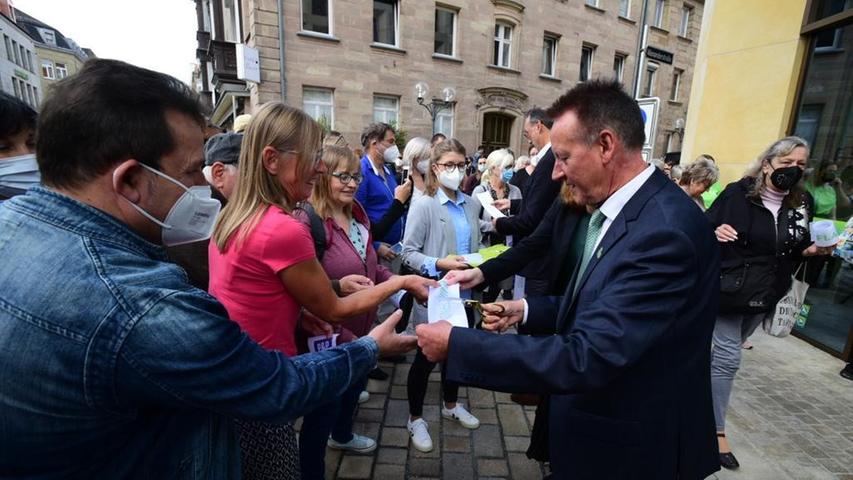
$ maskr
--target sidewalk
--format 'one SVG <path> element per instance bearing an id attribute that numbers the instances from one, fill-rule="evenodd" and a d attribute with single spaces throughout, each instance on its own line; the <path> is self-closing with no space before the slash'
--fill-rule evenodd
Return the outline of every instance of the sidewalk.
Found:
<path id="1" fill-rule="evenodd" d="M 751 339 L 756 348 L 744 352 L 744 363 L 737 379 L 729 414 L 728 435 L 742 468 L 735 472 L 720 472 L 711 478 L 722 480 L 853 480 L 853 383 L 837 375 L 844 363 L 793 337 L 777 340 L 759 330 Z M 370 400 L 361 406 L 357 414 L 356 431 L 379 441 L 379 448 L 371 455 L 351 455 L 329 450 L 327 456 L 327 479 L 447 479 L 498 479 L 533 480 L 542 478 L 541 466 L 525 456 L 534 415 L 532 408 L 523 408 L 511 402 L 508 395 L 471 388 L 460 388 L 460 399 L 481 422 L 480 428 L 472 431 L 439 417 L 439 369 L 431 375 L 424 412 L 435 447 L 428 455 L 408 448 L 406 378 L 411 359 L 406 363 L 395 365 L 383 362 L 382 368 L 393 375 L 385 382 L 369 381 Z"/>

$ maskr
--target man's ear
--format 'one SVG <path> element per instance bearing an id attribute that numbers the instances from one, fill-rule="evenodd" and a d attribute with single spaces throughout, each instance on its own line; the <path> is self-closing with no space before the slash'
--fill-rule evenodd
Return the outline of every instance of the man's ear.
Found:
<path id="1" fill-rule="evenodd" d="M 221 179 L 221 178 L 224 173 L 225 167 L 222 162 L 214 162 L 211 168 L 211 175 L 212 179 L 217 180 Z"/>
<path id="2" fill-rule="evenodd" d="M 145 176 L 144 169 L 138 161 L 134 159 L 128 159 L 118 165 L 115 169 L 113 173 L 112 185 L 115 192 L 133 203 L 138 203 L 141 199 L 141 190 L 149 188 L 147 187 L 148 180 Z"/>
<path id="3" fill-rule="evenodd" d="M 617 143 L 615 134 L 608 129 L 605 129 L 600 132 L 597 140 L 596 141 L 596 145 L 600 150 L 603 163 L 608 163 L 614 158 Z"/>

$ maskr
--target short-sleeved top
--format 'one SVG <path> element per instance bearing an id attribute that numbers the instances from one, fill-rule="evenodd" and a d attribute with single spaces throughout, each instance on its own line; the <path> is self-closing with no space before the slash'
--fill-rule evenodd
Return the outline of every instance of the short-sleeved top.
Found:
<path id="1" fill-rule="evenodd" d="M 209 245 L 210 274 L 209 292 L 224 305 L 231 319 L 239 324 L 252 339 L 269 350 L 278 350 L 290 356 L 297 355 L 297 350 L 294 335 L 298 315 L 301 307 L 287 290 L 278 275 L 281 271 L 301 262 L 315 258 L 315 252 L 312 237 L 307 227 L 277 207 L 269 206 L 255 227 L 238 247 L 234 244 L 238 234 L 231 235 L 224 252 L 220 252 L 213 241 Z"/>
<path id="2" fill-rule="evenodd" d="M 815 185 L 810 182 L 806 182 L 805 185 L 806 189 L 811 193 L 814 199 L 816 216 L 828 216 L 832 214 L 832 210 L 836 207 L 837 202 L 835 189 L 830 184 Z"/>

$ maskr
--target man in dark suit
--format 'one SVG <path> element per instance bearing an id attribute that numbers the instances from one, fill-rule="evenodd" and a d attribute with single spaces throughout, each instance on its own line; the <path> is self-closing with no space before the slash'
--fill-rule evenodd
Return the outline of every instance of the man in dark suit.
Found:
<path id="1" fill-rule="evenodd" d="M 551 174 L 554 164 L 554 156 L 551 150 L 550 132 L 552 121 L 541 108 L 533 108 L 525 114 L 523 127 L 525 137 L 539 149 L 539 160 L 536 168 L 530 178 L 523 199 L 514 201 L 521 205 L 513 205 L 511 211 L 518 211 L 517 215 L 492 220 L 496 231 L 502 235 L 512 235 L 514 243 L 518 243 L 526 236 L 534 231 L 559 193 L 560 183 L 551 179 Z M 521 273 L 525 278 L 525 292 L 529 295 L 546 295 L 548 284 L 547 258 L 543 256 L 529 264 Z M 494 205 L 501 210 L 509 207 L 509 200 L 497 200 Z"/>
<path id="2" fill-rule="evenodd" d="M 418 326 L 419 344 L 430 361 L 446 360 L 447 380 L 507 392 L 532 391 L 551 395 L 550 430 L 550 453 L 555 479 L 672 479 L 685 480 L 702 479 L 719 469 L 710 390 L 710 345 L 719 288 L 719 254 L 713 232 L 699 209 L 675 184 L 642 160 L 643 122 L 637 103 L 615 82 L 590 81 L 577 86 L 556 101 L 547 113 L 555 120 L 552 139 L 556 162 L 552 177 L 572 186 L 577 201 L 594 207 L 580 264 L 563 296 L 503 302 L 504 313 L 495 305 L 486 305 L 485 328 L 500 331 L 515 323 L 522 323 L 526 331 L 548 336 L 494 335 L 470 329 L 453 328 L 445 322 Z"/>

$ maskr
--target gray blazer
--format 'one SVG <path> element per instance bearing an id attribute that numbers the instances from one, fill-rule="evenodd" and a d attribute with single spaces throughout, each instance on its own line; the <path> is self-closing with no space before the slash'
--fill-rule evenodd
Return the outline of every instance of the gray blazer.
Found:
<path id="1" fill-rule="evenodd" d="M 408 213 L 403 241 L 403 249 L 401 255 L 403 264 L 417 272 L 421 272 L 426 257 L 443 258 L 455 252 L 456 240 L 455 230 L 447 208 L 439 202 L 437 198 L 425 194 L 411 205 Z M 481 235 L 479 224 L 479 218 L 481 206 L 477 200 L 457 190 L 457 195 L 464 197 L 463 209 L 470 225 L 470 237 L 471 253 L 477 252 L 480 247 Z M 427 320 L 426 309 L 415 302 L 411 322 L 414 326 Z"/>

